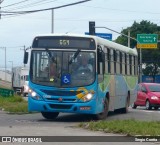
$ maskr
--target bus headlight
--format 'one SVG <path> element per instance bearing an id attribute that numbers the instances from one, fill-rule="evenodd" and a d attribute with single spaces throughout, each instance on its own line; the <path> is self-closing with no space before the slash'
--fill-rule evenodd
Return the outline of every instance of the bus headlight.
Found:
<path id="1" fill-rule="evenodd" d="M 29 89 L 29 93 L 32 98 L 36 100 L 42 100 L 42 99 L 36 92 L 31 89 Z"/>
<path id="2" fill-rule="evenodd" d="M 89 101 L 93 98 L 93 94 L 91 93 L 86 94 L 83 98 L 84 103 L 85 102 Z"/>

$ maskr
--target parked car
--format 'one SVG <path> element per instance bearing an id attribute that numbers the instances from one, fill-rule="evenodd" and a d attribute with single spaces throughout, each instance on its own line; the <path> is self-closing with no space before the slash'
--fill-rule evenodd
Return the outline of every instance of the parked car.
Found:
<path id="1" fill-rule="evenodd" d="M 133 108 L 135 109 L 137 106 L 145 106 L 147 110 L 153 109 L 152 108 L 153 106 L 156 111 L 160 106 L 160 84 L 156 83 L 140 83 L 138 87 L 138 91 L 137 98 L 132 107 Z"/>

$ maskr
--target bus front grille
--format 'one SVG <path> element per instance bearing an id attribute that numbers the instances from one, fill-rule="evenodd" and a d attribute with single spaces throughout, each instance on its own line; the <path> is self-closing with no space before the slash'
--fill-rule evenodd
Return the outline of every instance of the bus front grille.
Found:
<path id="1" fill-rule="evenodd" d="M 53 104 L 49 104 L 49 106 L 53 109 L 69 109 L 73 106 L 71 105 L 65 105 Z"/>
<path id="2" fill-rule="evenodd" d="M 48 95 L 55 96 L 65 96 L 63 97 L 67 96 L 65 97 L 70 96 L 75 96 L 83 92 L 84 91 L 71 91 L 57 90 L 40 90 L 43 92 Z"/>
<path id="3" fill-rule="evenodd" d="M 78 99 L 65 98 L 64 97 L 63 102 L 76 102 L 77 100 Z M 45 100 L 52 101 L 58 101 L 59 103 L 59 99 L 57 98 L 48 98 Z"/>

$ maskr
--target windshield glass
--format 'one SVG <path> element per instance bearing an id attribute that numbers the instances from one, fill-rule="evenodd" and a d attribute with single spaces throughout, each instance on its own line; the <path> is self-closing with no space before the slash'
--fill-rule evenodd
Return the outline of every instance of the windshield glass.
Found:
<path id="1" fill-rule="evenodd" d="M 151 92 L 160 92 L 160 85 L 149 85 L 148 87 Z"/>
<path id="2" fill-rule="evenodd" d="M 26 75 L 26 81 L 30 80 L 29 79 L 29 75 Z"/>
<path id="3" fill-rule="evenodd" d="M 31 81 L 34 83 L 42 85 L 60 87 L 71 87 L 84 86 L 89 85 L 93 83 L 95 79 L 95 53 L 93 52 L 83 52 L 79 50 L 70 52 L 69 51 L 61 52 L 63 51 L 46 50 L 48 51 L 42 50 L 44 51 L 32 51 L 31 66 Z"/>

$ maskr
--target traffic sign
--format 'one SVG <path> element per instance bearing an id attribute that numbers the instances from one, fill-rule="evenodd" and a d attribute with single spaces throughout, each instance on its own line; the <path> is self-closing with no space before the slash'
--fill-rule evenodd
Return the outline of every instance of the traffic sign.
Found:
<path id="1" fill-rule="evenodd" d="M 158 36 L 157 34 L 137 34 L 137 39 L 138 43 L 137 44 L 137 48 L 157 48 Z"/>
<path id="2" fill-rule="evenodd" d="M 112 40 L 112 34 L 108 33 L 96 33 L 96 36 L 98 36 L 105 39 L 113 41 Z"/>
<path id="3" fill-rule="evenodd" d="M 157 44 L 137 44 L 137 48 L 146 48 L 147 49 L 152 48 L 150 49 L 154 48 L 153 49 L 156 48 L 157 48 Z"/>
<path id="4" fill-rule="evenodd" d="M 14 91 L 9 89 L 0 88 L 0 96 L 6 97 L 13 96 L 14 95 Z"/>
<path id="5" fill-rule="evenodd" d="M 112 41 L 112 34 L 108 33 L 95 33 L 96 36 L 106 39 Z M 87 35 L 89 35 L 89 33 L 87 32 L 84 33 Z"/>

